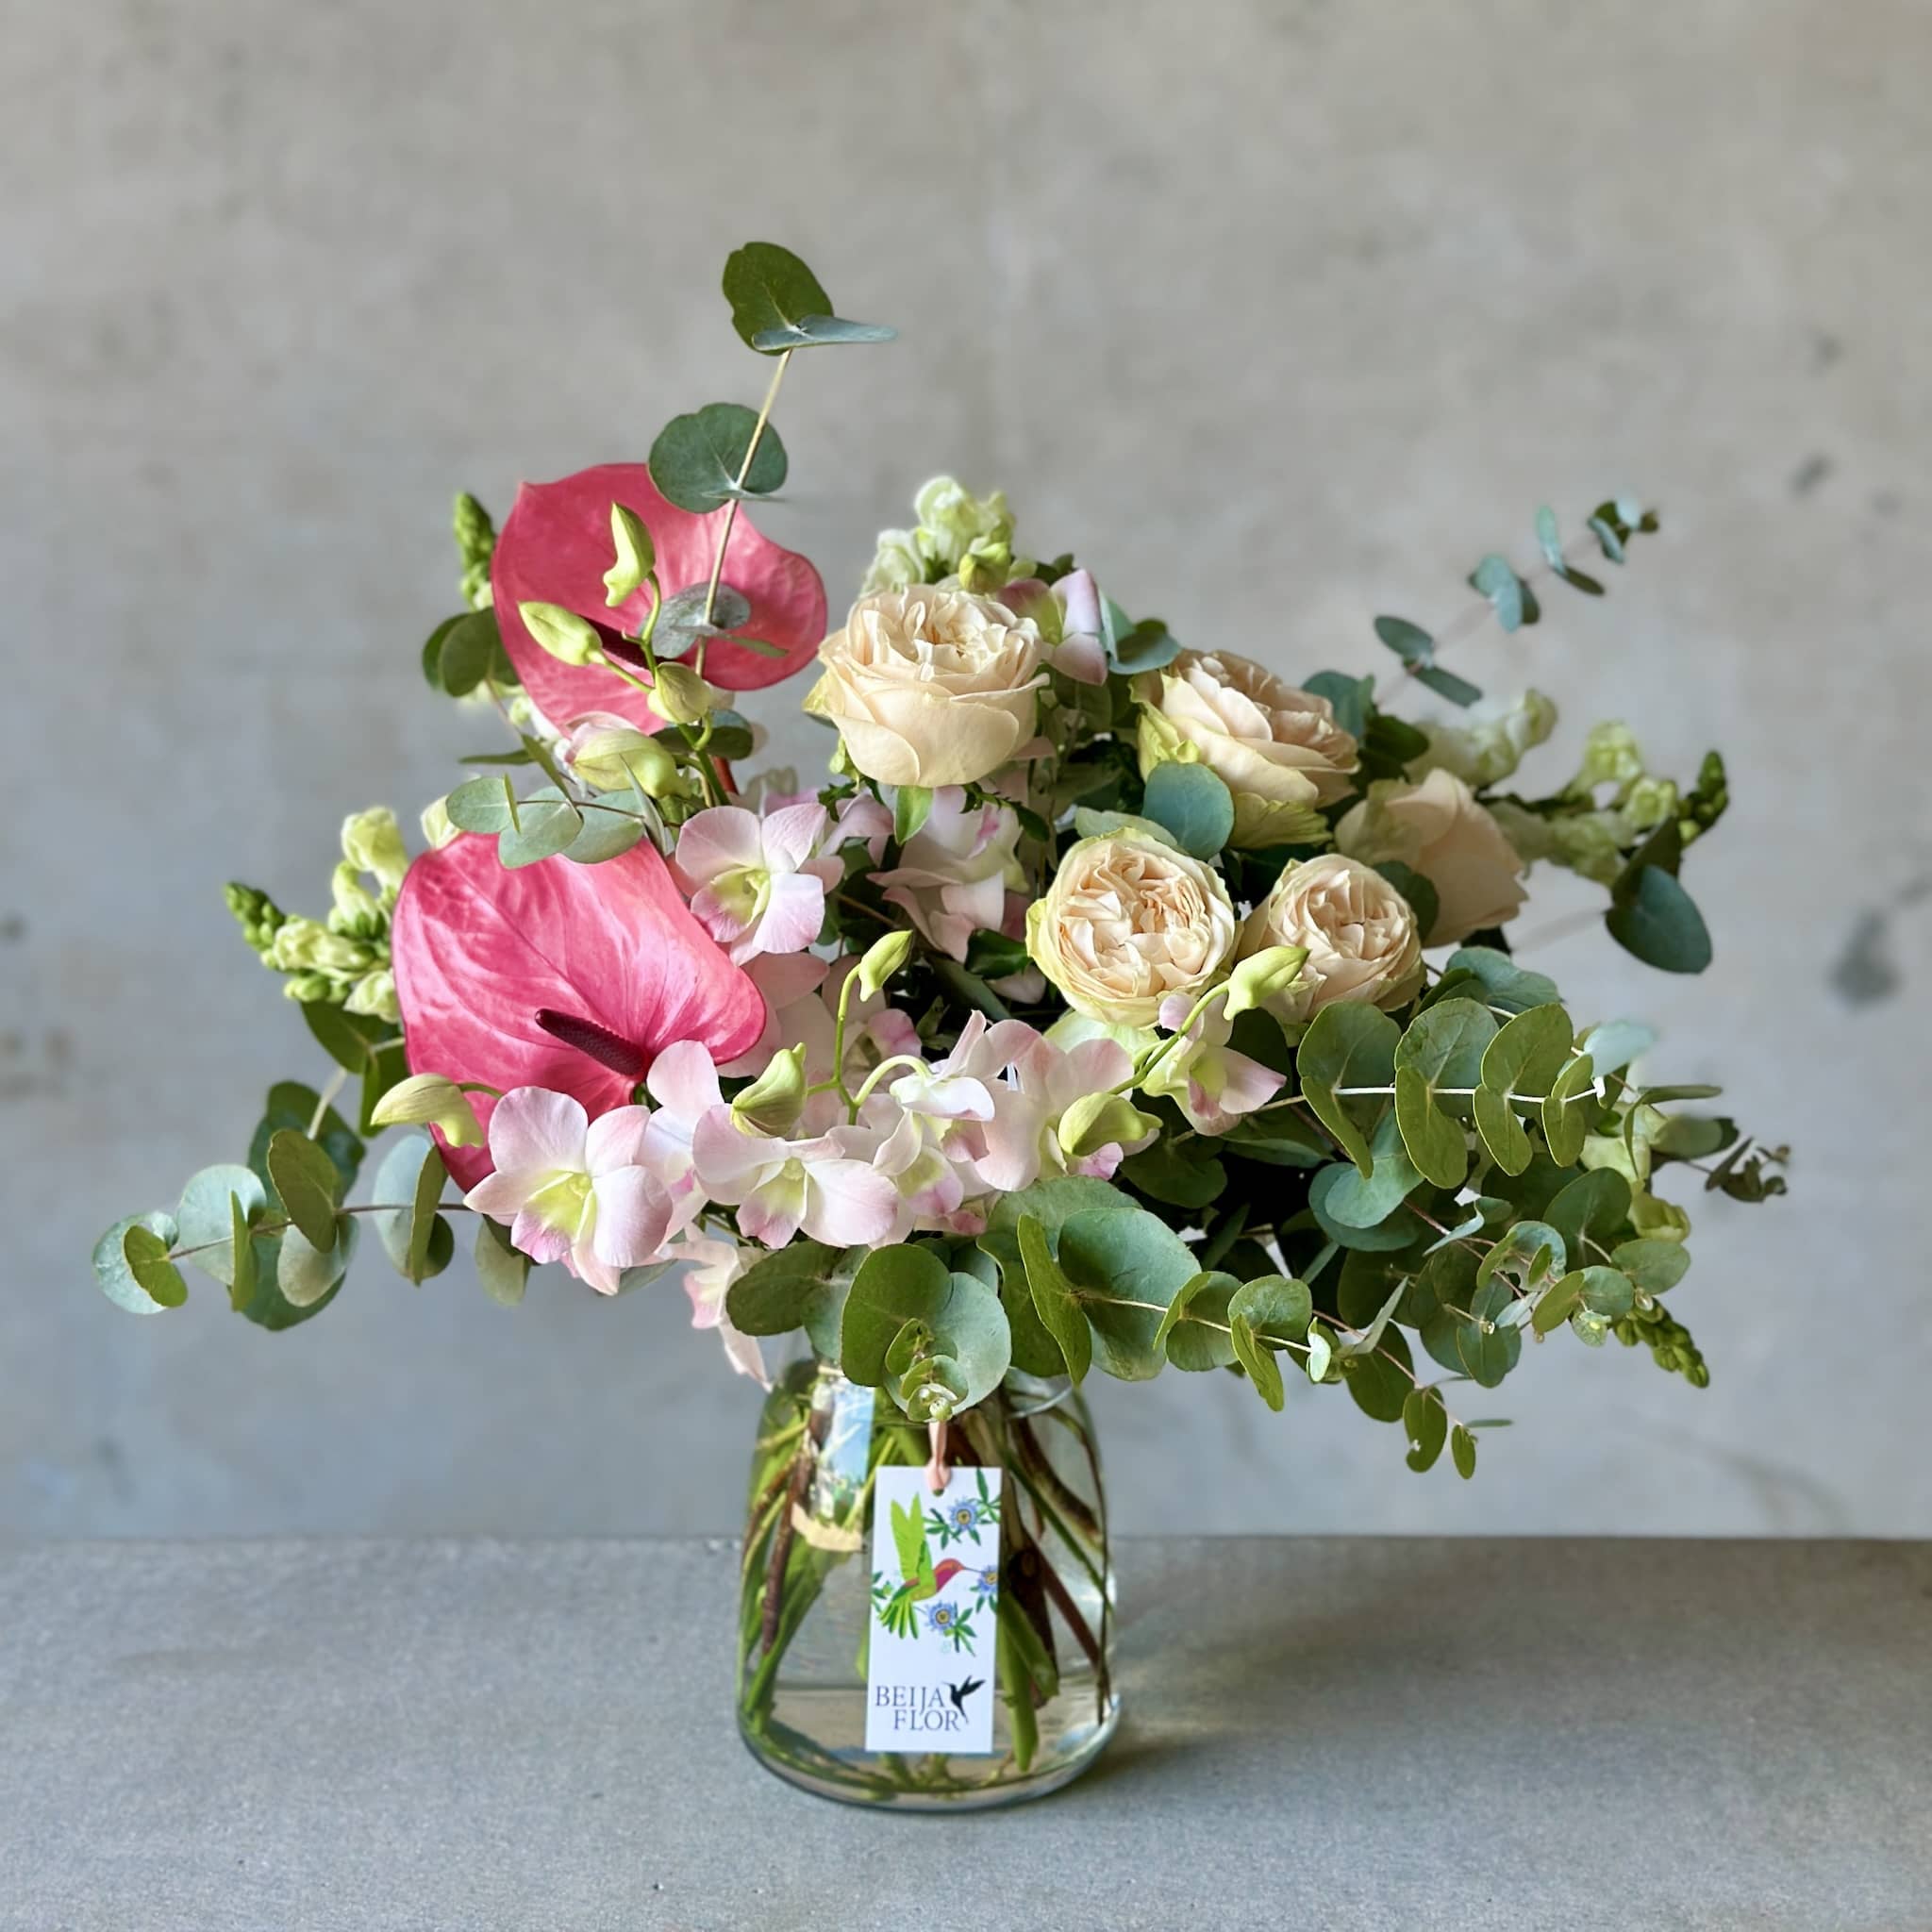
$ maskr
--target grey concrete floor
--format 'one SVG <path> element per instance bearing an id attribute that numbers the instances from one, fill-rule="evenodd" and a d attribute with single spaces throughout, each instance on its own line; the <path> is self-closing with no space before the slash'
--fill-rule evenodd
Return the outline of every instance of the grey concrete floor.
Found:
<path id="1" fill-rule="evenodd" d="M 1530 511 L 1628 490 L 1660 501 L 1668 523 L 1599 608 L 1553 598 L 1541 629 L 1461 660 L 1499 692 L 1533 680 L 1566 708 L 1552 775 L 1593 717 L 1627 715 L 1665 769 L 1724 745 L 1737 805 L 1690 875 L 1718 939 L 1708 976 L 1668 980 L 1574 930 L 1537 951 L 1580 1013 L 1652 1018 L 1672 1077 L 1724 1079 L 1742 1119 L 1796 1148 L 1792 1199 L 1757 1211 L 1698 1204 L 1698 1264 L 1676 1299 L 1715 1367 L 1701 1395 L 1621 1350 L 1550 1349 L 1497 1405 L 1519 1421 L 1471 1486 L 1407 1474 L 1392 1438 L 1338 1401 L 1268 1416 L 1239 1387 L 1178 1376 L 1101 1396 L 1125 1527 L 1932 1532 L 1932 1497 L 1911 1440 L 1931 1339 L 1918 1173 L 1932 1117 L 1923 1008 L 1932 904 L 1922 532 L 1932 500 L 1930 12 L 1913 0 L 1713 0 L 1619 14 L 1530 1 L 928 8 L 709 0 L 270 8 L 219 0 L 10 8 L 0 42 L 0 530 L 9 806 L 0 815 L 0 1533 L 675 1529 L 729 1524 L 753 1408 L 668 1294 L 606 1307 L 559 1291 L 507 1314 L 457 1270 L 417 1292 L 371 1267 L 321 1322 L 281 1338 L 231 1320 L 211 1292 L 168 1321 L 133 1321 L 99 1299 L 85 1262 L 97 1229 L 241 1148 L 271 1078 L 316 1074 L 317 1056 L 221 909 L 228 876 L 319 904 L 343 812 L 435 796 L 479 729 L 422 692 L 415 648 L 453 600 L 446 502 L 459 485 L 504 509 L 518 480 L 642 453 L 670 413 L 758 386 L 714 291 L 723 254 L 756 234 L 798 246 L 850 311 L 899 324 L 898 345 L 799 367 L 780 410 L 793 477 L 768 526 L 818 558 L 837 605 L 917 483 L 937 469 L 1008 490 L 1040 549 L 1075 548 L 1130 607 L 1290 671 L 1377 665 L 1372 612 L 1445 613 L 1483 550 L 1529 547 Z M 773 734 L 780 759 L 813 744 L 794 720 Z"/>

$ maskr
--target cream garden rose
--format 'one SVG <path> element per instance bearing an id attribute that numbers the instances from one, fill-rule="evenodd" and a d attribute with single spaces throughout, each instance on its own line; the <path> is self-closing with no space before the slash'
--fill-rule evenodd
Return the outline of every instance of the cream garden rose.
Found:
<path id="1" fill-rule="evenodd" d="M 878 783 L 935 788 L 981 780 L 1009 761 L 1035 736 L 1042 641 L 1037 626 L 992 599 L 952 589 L 924 585 L 865 595 L 854 606 L 845 627 L 825 640 L 819 653 L 824 671 L 805 708 L 838 725 L 853 766 Z"/>
<path id="2" fill-rule="evenodd" d="M 1064 853 L 1048 893 L 1028 909 L 1027 941 L 1031 958 L 1077 1012 L 1111 1025 L 1152 1026 L 1166 998 L 1196 996 L 1216 979 L 1231 957 L 1237 936 L 1237 920 L 1225 889 L 1214 871 L 1147 833 L 1130 830 L 1079 841 Z"/>
<path id="3" fill-rule="evenodd" d="M 1263 1002 L 1287 1020 L 1304 1021 L 1327 1005 L 1354 1001 L 1387 1008 L 1404 1005 L 1418 991 L 1423 975 L 1421 942 L 1414 912 L 1403 895 L 1369 864 L 1331 852 L 1289 867 L 1243 924 L 1238 950 L 1243 959 L 1273 946 L 1306 948 L 1307 957 L 1296 983 Z"/>
<path id="4" fill-rule="evenodd" d="M 1439 767 L 1415 785 L 1393 779 L 1373 785 L 1367 797 L 1345 815 L 1335 831 L 1339 850 L 1372 864 L 1399 860 L 1428 880 L 1438 895 L 1438 914 L 1423 940 L 1425 946 L 1456 943 L 1476 930 L 1506 924 L 1527 898 L 1520 880 L 1524 862 L 1494 819 L 1463 780 Z"/>
<path id="5" fill-rule="evenodd" d="M 1227 784 L 1236 803 L 1232 845 L 1250 848 L 1321 839 L 1326 835 L 1313 809 L 1345 796 L 1357 763 L 1357 741 L 1337 723 L 1330 701 L 1294 686 L 1249 659 L 1231 653 L 1182 652 L 1170 665 L 1136 679 L 1135 693 L 1141 707 L 1138 752 L 1143 775 L 1161 763 L 1180 759 L 1203 762 Z"/>

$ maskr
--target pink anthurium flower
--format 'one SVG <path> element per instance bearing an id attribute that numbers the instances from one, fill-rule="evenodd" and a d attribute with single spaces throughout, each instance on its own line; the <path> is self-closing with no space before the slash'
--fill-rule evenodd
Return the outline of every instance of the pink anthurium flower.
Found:
<path id="1" fill-rule="evenodd" d="M 503 1090 L 535 1085 L 573 1096 L 592 1119 L 625 1105 L 663 1048 L 689 1039 L 726 1060 L 754 1043 L 765 1024 L 764 1003 L 755 984 L 708 937 L 683 902 L 661 858 L 646 843 L 593 867 L 557 858 L 514 870 L 504 869 L 489 838 L 467 834 L 417 858 L 408 871 L 393 915 L 391 949 L 410 1067 Z M 444 1145 L 444 1162 L 460 1186 L 474 1187 L 491 1166 L 484 1150 Z M 470 1095 L 480 1120 L 490 1119 L 490 1096 Z"/>
<path id="2" fill-rule="evenodd" d="M 546 717 L 561 722 L 594 709 L 615 712 L 648 732 L 662 726 L 641 691 L 617 678 L 605 666 L 569 666 L 541 648 L 518 616 L 523 602 L 555 603 L 598 626 L 608 651 L 641 673 L 642 659 L 619 636 L 638 633 L 649 609 L 649 591 L 641 588 L 614 610 L 608 607 L 604 575 L 612 562 L 610 507 L 619 503 L 641 518 L 655 544 L 658 579 L 666 596 L 708 583 L 725 509 L 700 515 L 678 508 L 659 494 L 643 464 L 609 464 L 587 469 L 551 484 L 524 484 L 495 546 L 491 571 L 495 608 L 506 647 L 530 697 Z M 826 632 L 824 585 L 809 560 L 763 538 L 740 508 L 725 551 L 722 580 L 748 599 L 752 613 L 741 633 L 777 646 L 777 657 L 724 640 L 712 640 L 705 654 L 704 675 L 712 684 L 732 691 L 757 690 L 792 675 L 812 659 Z"/>
<path id="3" fill-rule="evenodd" d="M 467 1206 L 510 1226 L 511 1243 L 540 1263 L 560 1261 L 600 1293 L 616 1293 L 623 1270 L 650 1261 L 666 1238 L 672 1216 L 671 1195 L 643 1161 L 650 1109 L 633 1105 L 618 1108 L 591 1122 L 582 1104 L 566 1094 L 525 1086 L 507 1093 L 491 1112 L 488 1141 L 495 1169 L 466 1193 Z"/>
<path id="4" fill-rule="evenodd" d="M 680 829 L 675 863 L 678 881 L 691 896 L 691 911 L 740 965 L 761 954 L 801 953 L 816 940 L 824 922 L 826 889 L 843 874 L 841 858 L 815 856 L 829 822 L 826 808 L 815 802 L 784 807 L 762 817 L 743 807 L 719 807 L 697 812 Z"/>

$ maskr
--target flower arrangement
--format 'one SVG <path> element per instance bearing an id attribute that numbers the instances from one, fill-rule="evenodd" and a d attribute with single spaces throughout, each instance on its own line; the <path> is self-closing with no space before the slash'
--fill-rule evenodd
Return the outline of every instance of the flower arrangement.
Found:
<path id="1" fill-rule="evenodd" d="M 887 531 L 842 624 L 831 630 L 817 571 L 756 531 L 742 507 L 787 477 L 773 404 L 798 350 L 884 340 L 891 330 L 843 321 L 797 257 L 758 242 L 732 255 L 723 281 L 739 336 L 774 364 L 762 408 L 715 403 L 668 424 L 643 464 L 611 464 L 522 491 L 500 534 L 473 498 L 457 502 L 465 608 L 432 632 L 422 658 L 431 687 L 509 724 L 511 741 L 422 815 L 427 847 L 412 860 L 388 809 L 350 816 L 325 918 L 288 914 L 258 890 L 230 887 L 231 911 L 339 1070 L 326 1090 L 275 1085 L 246 1160 L 198 1172 L 175 1208 L 117 1222 L 93 1256 L 107 1294 L 141 1313 L 179 1306 L 190 1261 L 266 1328 L 298 1325 L 337 1295 L 366 1218 L 396 1268 L 420 1282 L 453 1257 L 452 1212 L 470 1211 L 485 1289 L 513 1303 L 539 1264 L 616 1295 L 681 1264 L 698 1325 L 716 1328 L 738 1369 L 763 1377 L 759 1341 L 792 1330 L 920 1425 L 962 1415 L 1008 1376 L 1234 1370 L 1278 1410 L 1285 1369 L 1400 1428 L 1409 1467 L 1474 1469 L 1476 1428 L 1451 1407 L 1453 1384 L 1492 1388 L 1555 1332 L 1637 1344 L 1701 1387 L 1705 1359 L 1663 1299 L 1688 1268 L 1689 1214 L 1658 1190 L 1673 1167 L 1745 1200 L 1782 1191 L 1780 1158 L 1695 1106 L 1715 1089 L 1650 1083 L 1630 1070 L 1649 1036 L 1624 1022 L 1579 1029 L 1552 981 L 1509 953 L 1533 864 L 1564 866 L 1605 886 L 1609 935 L 1664 971 L 1701 971 L 1711 946 L 1678 871 L 1727 802 L 1717 753 L 1688 787 L 1653 774 L 1622 724 L 1591 731 L 1582 767 L 1552 791 L 1520 790 L 1518 766 L 1556 722 L 1540 693 L 1491 711 L 1426 630 L 1377 617 L 1398 685 L 1468 710 L 1472 723 L 1400 717 L 1371 678 L 1324 670 L 1301 679 L 1130 617 L 1073 558 L 1025 555 L 1007 502 L 939 478 L 918 492 L 912 528 Z M 817 662 L 804 708 L 828 727 L 828 776 L 737 775 L 758 738 L 736 702 Z M 1510 629 L 1538 621 L 1538 582 L 1601 591 L 1543 510 L 1535 577 L 1491 554 L 1472 574 L 1473 611 Z M 1657 518 L 1618 500 L 1591 513 L 1580 541 L 1614 565 Z M 401 1126 L 364 1202 L 350 1201 L 370 1133 Z"/>

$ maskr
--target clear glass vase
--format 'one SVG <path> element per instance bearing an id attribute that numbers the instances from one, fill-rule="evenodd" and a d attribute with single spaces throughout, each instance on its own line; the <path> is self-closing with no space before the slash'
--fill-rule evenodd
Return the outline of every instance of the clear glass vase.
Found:
<path id="1" fill-rule="evenodd" d="M 747 1746 L 770 1770 L 808 1790 L 849 1802 L 913 1809 L 964 1809 L 1012 1803 L 1054 1790 L 1074 1778 L 1102 1750 L 1119 1717 L 1112 1661 L 1115 1613 L 1104 1492 L 1091 1416 L 1071 1384 L 1014 1374 L 991 1397 L 949 1424 L 948 1459 L 1006 1471 L 995 1642 L 993 1746 L 991 1756 L 870 1752 L 865 1747 L 867 1655 L 873 1608 L 871 1491 L 881 1465 L 927 1462 L 927 1429 L 907 1422 L 886 1394 L 853 1388 L 835 1366 L 808 1356 L 781 1374 L 764 1406 L 752 1461 L 748 1522 L 742 1551 L 737 1716 Z"/>

